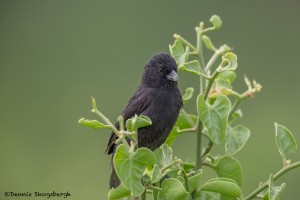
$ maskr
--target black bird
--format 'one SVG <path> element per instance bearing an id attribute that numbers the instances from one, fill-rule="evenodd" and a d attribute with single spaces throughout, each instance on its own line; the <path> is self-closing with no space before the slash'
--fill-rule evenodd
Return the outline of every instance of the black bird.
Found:
<path id="1" fill-rule="evenodd" d="M 135 115 L 144 115 L 149 117 L 152 121 L 152 125 L 138 129 L 138 147 L 146 147 L 152 150 L 157 148 L 164 143 L 175 123 L 178 117 L 182 105 L 182 98 L 179 90 L 177 86 L 178 80 L 176 61 L 167 53 L 158 53 L 153 56 L 145 66 L 141 82 L 122 113 L 125 121 Z M 117 145 L 115 143 L 117 136 L 112 132 L 106 151 L 107 154 L 114 154 Z M 120 183 L 120 182 L 112 166 L 112 173 L 110 179 L 110 188 L 114 187 L 115 189 Z M 116 128 L 118 129 L 120 125 L 116 124 Z"/>

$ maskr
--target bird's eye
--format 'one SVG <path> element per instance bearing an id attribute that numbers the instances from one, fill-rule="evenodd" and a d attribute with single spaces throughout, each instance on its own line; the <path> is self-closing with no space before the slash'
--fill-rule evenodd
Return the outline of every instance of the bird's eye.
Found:
<path id="1" fill-rule="evenodd" d="M 162 72 L 163 72 L 163 68 L 160 68 L 159 71 Z"/>

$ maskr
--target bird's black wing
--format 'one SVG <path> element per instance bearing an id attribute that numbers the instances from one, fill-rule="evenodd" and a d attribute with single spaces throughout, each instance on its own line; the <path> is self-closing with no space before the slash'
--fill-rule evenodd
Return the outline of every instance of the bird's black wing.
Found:
<path id="1" fill-rule="evenodd" d="M 149 98 L 150 95 L 147 93 L 149 93 L 148 88 L 145 88 L 141 86 L 139 86 L 129 101 L 127 105 L 123 111 L 122 114 L 124 118 L 124 122 L 132 117 L 136 114 L 138 115 L 146 109 L 150 103 Z M 116 147 L 115 142 L 118 138 L 118 136 L 113 133 L 112 133 L 109 140 L 107 147 L 106 152 L 108 155 L 114 152 L 114 151 Z M 117 129 L 119 129 L 119 125 L 117 122 L 115 125 Z"/>

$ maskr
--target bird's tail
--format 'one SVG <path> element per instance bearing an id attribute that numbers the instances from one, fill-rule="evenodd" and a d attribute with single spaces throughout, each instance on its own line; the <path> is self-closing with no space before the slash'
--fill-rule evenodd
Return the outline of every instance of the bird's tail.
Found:
<path id="1" fill-rule="evenodd" d="M 120 185 L 120 181 L 118 177 L 114 168 L 113 162 L 111 160 L 111 174 L 109 183 L 110 189 L 112 188 L 116 188 Z M 113 159 L 113 156 L 112 157 Z"/>

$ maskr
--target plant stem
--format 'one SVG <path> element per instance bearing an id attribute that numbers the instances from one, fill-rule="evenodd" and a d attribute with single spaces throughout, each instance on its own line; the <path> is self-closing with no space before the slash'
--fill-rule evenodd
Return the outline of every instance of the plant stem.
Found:
<path id="1" fill-rule="evenodd" d="M 203 70 L 207 71 L 211 68 L 218 58 L 222 53 L 218 48 L 210 59 L 205 67 L 205 69 Z"/>
<path id="2" fill-rule="evenodd" d="M 230 119 L 233 114 L 237 109 L 241 102 L 241 98 L 237 98 L 233 104 L 232 108 L 229 114 L 229 122 L 230 120 Z"/>
<path id="3" fill-rule="evenodd" d="M 217 71 L 215 71 L 212 76 L 209 80 L 207 87 L 204 94 L 204 100 L 206 100 L 210 91 L 210 89 L 214 81 L 218 75 L 220 73 Z"/>
<path id="4" fill-rule="evenodd" d="M 285 166 L 274 175 L 274 181 L 289 171 L 296 168 L 300 167 L 300 161 L 297 162 L 290 165 Z M 257 194 L 258 194 L 269 186 L 269 180 L 267 181 L 261 185 L 250 194 L 242 200 L 249 200 L 255 198 Z"/>
<path id="5" fill-rule="evenodd" d="M 158 187 L 152 185 L 148 185 L 147 188 L 149 189 L 161 191 L 162 189 Z"/>
<path id="6" fill-rule="evenodd" d="M 200 119 L 199 118 L 198 125 L 196 140 L 196 171 L 201 168 L 201 150 L 202 134 L 202 123 Z"/>
<path id="7" fill-rule="evenodd" d="M 203 160 L 204 158 L 210 151 L 213 146 L 213 143 L 210 139 L 209 141 L 206 148 L 205 149 L 202 155 Z"/>
<path id="8" fill-rule="evenodd" d="M 208 154 L 211 149 L 213 145 L 211 140 L 209 138 L 209 142 L 208 146 L 205 150 L 203 154 L 204 155 L 201 155 L 201 143 L 202 137 L 201 139 L 202 133 L 202 123 L 200 119 L 199 119 L 198 123 L 197 136 L 197 140 L 196 149 L 197 147 L 196 156 L 196 170 L 201 168 L 201 164 L 202 156 L 205 156 L 207 154 Z M 207 87 L 206 87 L 204 95 L 204 99 L 206 100 L 210 91 L 210 87 L 211 88 L 214 81 L 220 72 L 216 70 L 213 74 L 209 80 Z"/>
<path id="9" fill-rule="evenodd" d="M 209 31 L 217 30 L 213 27 L 210 27 L 205 29 L 204 28 L 203 33 L 211 32 Z"/>
<path id="10" fill-rule="evenodd" d="M 179 40 L 191 49 L 191 50 L 196 51 L 196 47 L 194 46 L 184 38 L 178 34 L 174 34 L 173 36 L 174 38 Z"/>
<path id="11" fill-rule="evenodd" d="M 182 170 L 182 174 L 184 178 L 186 187 L 186 191 L 188 191 L 190 195 L 190 200 L 193 200 L 192 196 L 190 191 L 188 178 L 187 175 L 184 170 Z"/>
<path id="12" fill-rule="evenodd" d="M 123 130 L 122 132 L 118 131 L 108 118 L 107 118 L 98 110 L 96 105 L 96 101 L 94 97 L 92 97 L 92 103 L 93 107 L 92 112 L 98 115 L 112 130 L 118 137 L 119 135 L 121 139 L 124 144 L 125 145 L 126 145 L 128 149 L 130 149 L 130 145 L 127 142 L 124 136 Z"/>
<path id="13" fill-rule="evenodd" d="M 182 133 L 191 132 L 195 132 L 197 129 L 197 125 L 193 126 L 195 127 L 184 129 L 178 130 L 178 133 Z"/>
<path id="14" fill-rule="evenodd" d="M 140 200 L 146 200 L 146 188 L 145 190 L 142 195 L 141 194 Z"/>
<path id="15" fill-rule="evenodd" d="M 92 112 L 98 115 L 106 124 L 110 126 L 110 127 L 113 131 L 116 134 L 120 133 L 119 132 L 115 127 L 110 121 L 108 118 L 107 118 L 97 109 L 96 102 L 95 98 L 92 97 L 92 103 L 93 107 Z"/>
<path id="16" fill-rule="evenodd" d="M 121 130 L 123 133 L 124 129 L 124 118 L 121 114 L 118 119 L 119 124 L 120 128 L 120 132 Z"/>
<path id="17" fill-rule="evenodd" d="M 199 125 L 195 124 L 195 123 L 192 119 L 184 109 L 181 109 L 181 113 L 182 113 L 184 117 L 190 125 L 191 126 L 193 127 L 190 128 L 182 129 L 177 132 L 181 133 L 188 132 L 193 132 L 197 130 L 197 126 Z"/>
<path id="18" fill-rule="evenodd" d="M 200 63 L 200 64 L 202 68 L 203 70 L 205 66 L 203 54 L 202 36 L 204 27 L 204 23 L 202 22 L 200 22 L 199 27 L 196 27 L 197 35 L 197 50 Z"/>
<path id="19" fill-rule="evenodd" d="M 201 167 L 201 152 L 202 134 L 202 130 L 203 126 L 201 121 L 199 117 L 197 124 L 198 124 L 196 136 L 196 170 L 200 169 Z M 205 66 L 203 55 L 202 35 L 204 27 L 204 23 L 202 22 L 200 22 L 199 27 L 196 27 L 197 37 L 197 49 L 199 62 L 202 68 L 203 70 Z M 200 95 L 203 91 L 203 78 L 204 77 L 200 76 Z"/>
<path id="20" fill-rule="evenodd" d="M 205 166 L 206 166 L 214 170 L 215 170 L 215 168 L 212 164 L 205 162 L 203 162 L 202 165 Z"/>
<path id="21" fill-rule="evenodd" d="M 230 112 L 229 115 L 228 121 L 231 122 L 231 121 L 233 117 L 232 117 L 234 113 L 238 108 L 240 104 L 245 98 L 247 96 L 240 96 L 242 95 L 238 96 L 234 103 L 233 104 Z"/>
<path id="22" fill-rule="evenodd" d="M 201 155 L 201 145 L 202 125 L 200 119 L 199 120 L 198 124 L 199 122 L 197 137 L 197 150 L 196 157 L 197 155 L 196 164 L 196 169 L 200 169 L 201 168 L 201 164 L 202 156 L 205 156 L 207 154 L 208 154 L 211 149 L 213 145 L 211 140 L 209 140 L 209 142 L 208 146 L 205 150 L 203 154 L 204 155 Z M 214 81 L 218 75 L 220 73 L 217 71 L 215 71 L 211 78 L 210 78 L 206 89 L 204 95 L 204 99 L 206 100 L 210 91 L 210 89 Z"/>
<path id="23" fill-rule="evenodd" d="M 182 160 L 180 159 L 176 159 L 174 160 L 170 163 L 161 169 L 162 174 L 163 173 L 168 169 L 174 165 L 175 163 L 180 162 L 182 163 Z"/>
<path id="24" fill-rule="evenodd" d="M 196 125 L 192 119 L 184 109 L 181 109 L 181 111 L 184 117 L 192 127 L 196 127 L 194 126 Z"/>
<path id="25" fill-rule="evenodd" d="M 204 91 L 203 88 L 203 84 L 204 86 L 203 82 L 203 78 L 204 77 L 200 76 L 200 94 Z"/>

